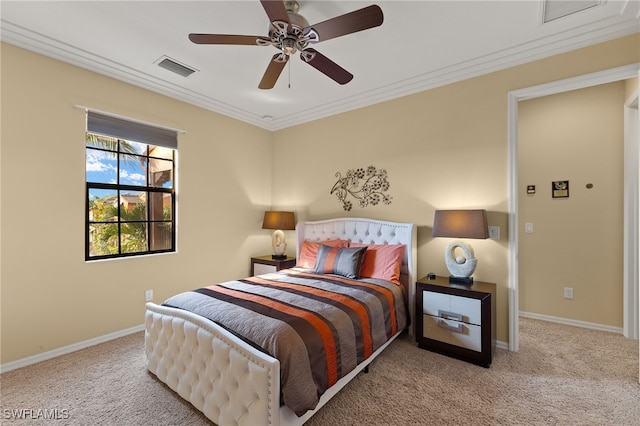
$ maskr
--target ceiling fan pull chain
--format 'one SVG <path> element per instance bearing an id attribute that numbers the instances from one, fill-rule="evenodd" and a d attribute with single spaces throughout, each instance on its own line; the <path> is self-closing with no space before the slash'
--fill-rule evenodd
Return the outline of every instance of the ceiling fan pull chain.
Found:
<path id="1" fill-rule="evenodd" d="M 289 90 L 291 87 L 291 61 L 288 61 L 288 80 L 289 78 L 288 85 Z"/>

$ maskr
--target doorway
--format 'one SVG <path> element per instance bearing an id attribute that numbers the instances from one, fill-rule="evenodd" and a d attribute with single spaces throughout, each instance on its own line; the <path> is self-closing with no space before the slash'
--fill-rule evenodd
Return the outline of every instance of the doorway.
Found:
<path id="1" fill-rule="evenodd" d="M 509 226 L 511 230 L 509 240 L 510 251 L 509 284 L 509 350 L 517 351 L 519 347 L 518 315 L 519 311 L 519 282 L 518 251 L 519 244 L 518 231 L 518 137 L 517 126 L 519 101 L 540 97 L 636 77 L 640 77 L 640 63 L 609 70 L 510 92 L 508 98 L 509 184 Z M 640 142 L 638 138 L 638 121 L 631 120 L 630 126 L 625 119 L 625 159 L 629 149 L 637 154 L 631 156 L 631 164 L 625 164 L 625 167 L 631 167 L 631 172 L 625 175 L 625 227 L 624 234 L 632 236 L 630 243 L 625 240 L 625 257 L 624 274 L 625 278 L 624 303 L 625 308 L 624 323 L 630 329 L 626 331 L 636 336 L 640 327 L 638 320 L 638 265 L 639 261 L 637 249 L 638 237 L 638 193 L 640 186 L 638 179 L 638 155 Z M 634 102 L 629 102 L 629 115 L 637 114 L 637 109 L 633 109 Z"/>
<path id="2" fill-rule="evenodd" d="M 623 234 L 624 188 L 623 184 L 624 132 L 622 108 L 631 81 L 623 80 L 567 92 L 520 101 L 518 105 L 518 178 L 520 182 L 518 213 L 519 217 L 519 315 L 556 322 L 618 333 L 622 333 L 623 306 Z M 566 189 L 551 188 L 553 184 L 559 186 L 566 185 Z M 525 231 L 525 221 L 531 230 Z"/>

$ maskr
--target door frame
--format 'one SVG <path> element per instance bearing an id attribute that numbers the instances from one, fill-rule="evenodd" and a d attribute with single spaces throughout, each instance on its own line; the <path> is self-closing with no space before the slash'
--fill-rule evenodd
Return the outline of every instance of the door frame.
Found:
<path id="1" fill-rule="evenodd" d="M 624 192 L 625 196 L 624 213 L 624 224 L 625 228 L 624 237 L 624 307 L 623 336 L 632 339 L 639 339 L 640 320 L 639 316 L 640 304 L 640 298 L 639 289 L 637 284 L 640 278 L 638 260 L 640 256 L 640 232 L 638 218 L 640 206 L 640 192 L 637 185 L 640 180 L 639 168 L 640 156 L 640 114 L 639 102 L 640 89 L 637 89 L 624 103 L 624 136 L 625 140 L 624 151 Z"/>
<path id="2" fill-rule="evenodd" d="M 509 212 L 509 350 L 514 352 L 519 350 L 519 268 L 518 261 L 519 255 L 518 178 L 518 102 L 539 97 L 546 96 L 636 77 L 640 78 L 640 62 L 607 70 L 512 91 L 508 93 L 508 134 Z M 638 296 L 638 278 L 636 273 L 635 281 L 627 279 L 628 275 L 625 270 L 625 298 L 629 295 L 634 294 Z M 625 202 L 625 216 L 630 215 L 630 221 L 637 231 L 639 221 L 637 204 L 628 206 Z M 638 271 L 638 260 L 637 252 L 633 258 L 625 242 L 624 253 L 625 259 L 630 259 L 629 266 L 626 261 L 624 266 Z M 640 189 L 640 183 L 636 180 L 628 181 L 625 174 L 625 188 L 637 194 Z M 638 158 L 634 158 L 631 162 L 637 177 L 638 173 Z M 639 149 L 640 142 L 637 138 L 634 142 L 636 153 Z M 627 220 L 624 225 L 624 233 L 629 232 Z M 627 317 L 631 314 L 624 312 L 625 324 L 628 324 Z M 634 326 L 637 333 L 640 324 L 635 322 Z M 636 300 L 635 305 L 637 319 L 638 304 Z M 630 306 L 625 299 L 625 307 Z"/>

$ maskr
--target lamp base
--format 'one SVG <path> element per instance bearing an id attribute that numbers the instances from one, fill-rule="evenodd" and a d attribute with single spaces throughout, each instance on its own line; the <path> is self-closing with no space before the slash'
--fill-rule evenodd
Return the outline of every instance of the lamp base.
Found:
<path id="1" fill-rule="evenodd" d="M 470 285 L 474 283 L 473 277 L 464 277 L 450 276 L 449 279 L 449 283 L 461 284 L 465 284 Z"/>
<path id="2" fill-rule="evenodd" d="M 287 255 L 286 254 L 280 255 L 273 254 L 271 257 L 275 260 L 285 260 L 287 259 Z"/>

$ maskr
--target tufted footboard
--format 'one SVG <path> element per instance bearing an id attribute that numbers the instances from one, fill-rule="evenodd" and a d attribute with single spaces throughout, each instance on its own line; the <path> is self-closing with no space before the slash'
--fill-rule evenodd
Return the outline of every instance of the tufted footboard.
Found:
<path id="1" fill-rule="evenodd" d="M 218 425 L 265 425 L 280 424 L 279 401 L 279 361 L 251 347 L 208 320 L 186 311 L 147 303 L 145 318 L 145 345 L 147 369 Z"/>
<path id="2" fill-rule="evenodd" d="M 258 425 L 301 426 L 384 350 L 402 332 L 399 332 L 347 375 L 342 378 L 322 395 L 317 407 L 299 418 L 287 406 L 279 407 L 280 380 L 279 361 L 253 348 L 210 321 L 188 311 L 147 303 L 145 318 L 145 345 L 147 369 L 216 424 L 221 425 Z"/>

